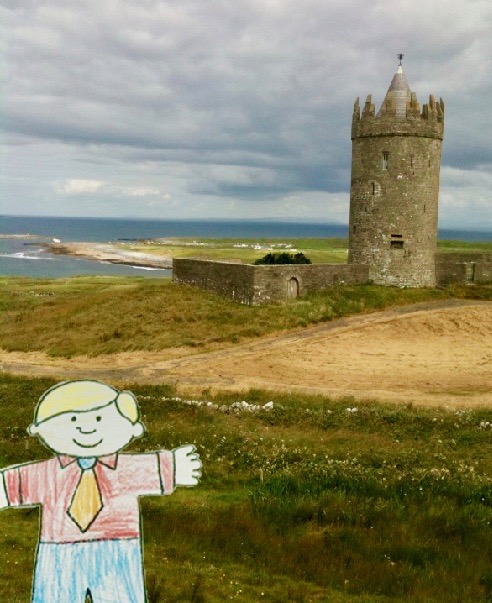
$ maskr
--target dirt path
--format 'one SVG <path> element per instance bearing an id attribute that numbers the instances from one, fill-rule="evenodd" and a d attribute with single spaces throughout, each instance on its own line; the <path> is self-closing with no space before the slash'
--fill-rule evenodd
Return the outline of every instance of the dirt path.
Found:
<path id="1" fill-rule="evenodd" d="M 492 407 L 492 303 L 452 300 L 390 309 L 382 312 L 354 316 L 292 332 L 278 334 L 218 351 L 198 354 L 188 349 L 173 349 L 158 353 L 139 352 L 92 358 L 54 359 L 40 353 L 0 353 L 0 371 L 27 375 L 50 375 L 59 378 L 93 378 L 122 383 L 174 383 L 181 394 L 196 394 L 204 391 L 231 390 L 241 392 L 254 388 L 322 394 L 336 397 L 353 396 L 355 400 L 370 399 L 397 402 L 447 406 L 459 408 L 484 405 Z"/>

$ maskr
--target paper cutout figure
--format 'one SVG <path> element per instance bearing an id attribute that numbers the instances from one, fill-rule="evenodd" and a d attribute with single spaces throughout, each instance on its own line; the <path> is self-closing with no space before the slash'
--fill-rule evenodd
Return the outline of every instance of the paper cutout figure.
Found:
<path id="1" fill-rule="evenodd" d="M 145 597 L 139 507 L 139 496 L 171 494 L 176 486 L 195 486 L 201 475 L 201 462 L 194 446 L 186 445 L 170 451 L 164 450 L 148 453 L 120 453 L 127 444 L 144 433 L 137 402 L 131 392 L 119 390 L 96 381 L 72 381 L 58 384 L 43 394 L 36 407 L 34 421 L 28 430 L 31 435 L 38 435 L 43 443 L 57 455 L 51 459 L 10 467 L 0 472 L 0 508 L 41 505 L 40 535 L 36 557 L 32 594 L 32 603 L 83 603 L 89 595 L 94 603 L 144 603 Z"/>

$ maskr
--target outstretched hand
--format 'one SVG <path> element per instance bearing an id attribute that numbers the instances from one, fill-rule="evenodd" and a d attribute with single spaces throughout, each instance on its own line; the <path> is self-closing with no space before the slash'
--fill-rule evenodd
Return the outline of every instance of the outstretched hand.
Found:
<path id="1" fill-rule="evenodd" d="M 176 486 L 194 486 L 198 484 L 198 481 L 201 476 L 201 470 L 202 464 L 198 454 L 194 445 L 184 445 L 173 450 L 173 452 L 175 463 L 175 482 Z"/>

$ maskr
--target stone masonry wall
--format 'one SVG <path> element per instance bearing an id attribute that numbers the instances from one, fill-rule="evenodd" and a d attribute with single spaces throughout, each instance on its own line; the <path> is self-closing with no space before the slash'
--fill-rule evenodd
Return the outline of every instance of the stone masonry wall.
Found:
<path id="1" fill-rule="evenodd" d="M 312 264 L 310 265 L 264 265 L 254 266 L 255 270 L 254 284 L 255 292 L 253 303 L 258 304 L 279 301 L 304 295 L 309 292 L 319 290 L 331 285 L 342 284 L 362 284 L 368 281 L 368 267 L 360 265 L 336 264 Z"/>
<path id="2" fill-rule="evenodd" d="M 440 285 L 455 284 L 476 284 L 492 282 L 492 253 L 470 253 L 440 253 L 436 254 L 436 272 L 437 280 Z"/>
<path id="3" fill-rule="evenodd" d="M 294 265 L 261 265 L 241 264 L 191 259 L 173 259 L 173 278 L 175 282 L 190 284 L 225 296 L 244 304 L 255 305 L 282 301 L 304 295 L 310 291 L 318 290 L 333 284 L 362 284 L 368 281 L 368 267 L 361 265 L 334 264 Z"/>
<path id="4" fill-rule="evenodd" d="M 331 285 L 368 283 L 370 276 L 369 266 L 360 264 L 271 265 L 256 265 L 193 259 L 173 259 L 173 281 L 191 285 L 225 296 L 245 305 L 257 305 L 274 302 L 279 302 L 304 295 L 309 292 L 319 290 Z M 454 284 L 476 284 L 492 282 L 492 253 L 437 253 L 435 259 L 437 283 L 441 285 Z"/>
<path id="5" fill-rule="evenodd" d="M 173 263 L 173 278 L 174 282 L 189 284 L 233 299 L 241 304 L 252 304 L 254 296 L 254 266 L 237 263 L 219 262 L 206 260 L 174 258 Z"/>

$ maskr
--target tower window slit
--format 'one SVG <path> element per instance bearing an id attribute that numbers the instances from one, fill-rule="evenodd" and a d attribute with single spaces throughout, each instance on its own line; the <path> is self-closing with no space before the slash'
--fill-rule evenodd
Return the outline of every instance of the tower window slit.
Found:
<path id="1" fill-rule="evenodd" d="M 383 170 L 387 170 L 388 169 L 389 157 L 389 152 L 385 152 L 387 151 L 383 152 L 382 167 Z"/>

